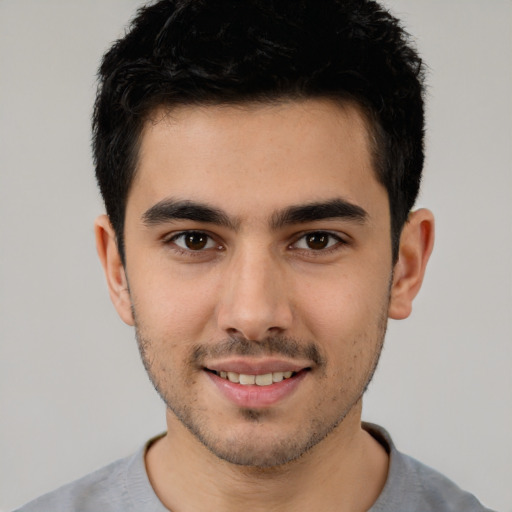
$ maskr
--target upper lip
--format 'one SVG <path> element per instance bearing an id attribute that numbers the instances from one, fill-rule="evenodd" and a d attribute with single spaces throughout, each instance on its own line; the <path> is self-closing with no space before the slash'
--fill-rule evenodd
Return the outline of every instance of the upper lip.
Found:
<path id="1" fill-rule="evenodd" d="M 205 368 L 212 371 L 219 372 L 221 371 L 239 373 L 237 374 L 258 375 L 279 372 L 284 372 L 288 371 L 297 372 L 311 366 L 310 364 L 293 361 L 288 361 L 280 359 L 250 359 L 244 358 L 234 359 L 230 358 L 225 360 L 220 360 L 206 364 Z"/>

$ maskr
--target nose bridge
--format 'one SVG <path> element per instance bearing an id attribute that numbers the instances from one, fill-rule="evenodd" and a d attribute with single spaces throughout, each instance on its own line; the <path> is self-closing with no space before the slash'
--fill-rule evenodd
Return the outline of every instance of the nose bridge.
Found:
<path id="1" fill-rule="evenodd" d="M 291 309 L 288 301 L 285 270 L 278 256 L 270 248 L 255 244 L 247 243 L 241 245 L 230 258 L 230 264 L 227 270 L 218 312 L 219 327 L 229 334 L 238 333 L 251 340 L 260 340 L 269 335 L 284 331 L 289 328 L 291 320 Z"/>

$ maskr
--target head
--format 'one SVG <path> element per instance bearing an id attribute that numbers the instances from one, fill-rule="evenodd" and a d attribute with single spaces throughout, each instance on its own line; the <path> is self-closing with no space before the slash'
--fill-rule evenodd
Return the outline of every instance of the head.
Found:
<path id="1" fill-rule="evenodd" d="M 375 175 L 387 191 L 391 222 L 391 248 L 396 261 L 401 231 L 418 194 L 423 164 L 423 134 L 424 130 L 422 70 L 421 61 L 398 21 L 374 1 L 334 0 L 328 1 L 306 0 L 278 2 L 267 0 L 252 0 L 241 2 L 234 0 L 165 0 L 140 9 L 125 37 L 116 42 L 104 57 L 99 74 L 99 85 L 93 120 L 93 144 L 97 178 L 110 220 L 115 231 L 121 256 L 124 262 L 124 228 L 127 197 L 136 174 L 142 130 L 155 111 L 163 107 L 170 109 L 187 105 L 216 105 L 271 104 L 286 100 L 325 98 L 343 104 L 356 104 L 365 119 L 371 147 Z"/>
<path id="2" fill-rule="evenodd" d="M 274 466 L 295 460 L 327 438 L 350 438 L 359 427 L 361 400 L 380 355 L 388 317 L 405 318 L 419 289 L 432 243 L 432 220 L 429 211 L 409 213 L 417 193 L 421 174 L 423 121 L 420 61 L 395 20 L 374 2 L 348 1 L 289 1 L 163 1 L 140 11 L 131 29 L 104 57 L 94 119 L 94 137 L 97 174 L 109 216 L 97 220 L 97 242 L 113 301 L 123 321 L 136 327 L 140 351 L 149 376 L 168 407 L 168 430 L 192 451 L 205 448 L 226 461 L 253 466 Z"/>

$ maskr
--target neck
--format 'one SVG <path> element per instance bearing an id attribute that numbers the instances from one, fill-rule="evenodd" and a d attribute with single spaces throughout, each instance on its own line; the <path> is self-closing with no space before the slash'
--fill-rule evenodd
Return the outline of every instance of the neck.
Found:
<path id="1" fill-rule="evenodd" d="M 372 437 L 361 428 L 361 404 L 357 405 L 332 433 L 297 460 L 279 467 L 261 468 L 235 465 L 220 459 L 203 446 L 175 417 L 172 413 L 168 413 L 168 434 L 151 445 L 146 456 L 146 466 L 151 483 L 158 497 L 169 510 L 178 511 L 193 510 L 199 512 L 214 510 L 238 511 L 249 506 L 255 512 L 273 510 L 284 512 L 292 511 L 331 510 L 351 512 L 368 510 L 375 501 L 383 488 L 387 476 L 388 460 L 386 452 Z"/>

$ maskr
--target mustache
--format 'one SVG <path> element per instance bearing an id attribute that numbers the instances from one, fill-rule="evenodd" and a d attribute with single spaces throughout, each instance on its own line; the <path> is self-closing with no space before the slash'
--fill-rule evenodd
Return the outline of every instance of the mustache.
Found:
<path id="1" fill-rule="evenodd" d="M 279 355 L 294 359 L 307 359 L 319 366 L 325 365 L 325 361 L 315 343 L 309 342 L 302 342 L 294 338 L 280 335 L 266 337 L 261 340 L 250 340 L 242 336 L 234 336 L 211 345 L 195 345 L 192 350 L 190 361 L 191 365 L 204 366 L 204 362 L 210 359 L 220 358 L 228 356 L 256 356 Z"/>

